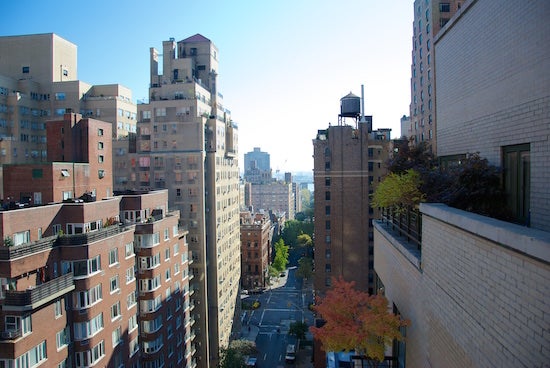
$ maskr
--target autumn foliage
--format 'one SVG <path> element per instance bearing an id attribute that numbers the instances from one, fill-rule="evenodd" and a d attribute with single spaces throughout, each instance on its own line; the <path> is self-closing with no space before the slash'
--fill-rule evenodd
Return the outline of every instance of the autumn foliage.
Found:
<path id="1" fill-rule="evenodd" d="M 374 360 L 383 361 L 386 346 L 392 343 L 394 339 L 400 340 L 403 338 L 399 330 L 400 327 L 408 325 L 409 321 L 402 319 L 388 310 L 388 300 L 382 295 L 373 295 L 354 289 L 354 282 L 347 282 L 342 277 L 333 280 L 333 286 L 327 292 L 325 298 L 318 298 L 317 303 L 314 309 L 326 323 L 321 327 L 310 327 L 310 330 L 316 339 L 320 340 L 325 351 L 353 351 Z"/>

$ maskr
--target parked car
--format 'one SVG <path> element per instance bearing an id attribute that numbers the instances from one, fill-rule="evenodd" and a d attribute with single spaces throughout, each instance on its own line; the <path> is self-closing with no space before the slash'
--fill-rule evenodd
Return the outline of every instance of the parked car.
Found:
<path id="1" fill-rule="evenodd" d="M 286 362 L 291 363 L 295 362 L 296 356 L 296 345 L 292 344 L 288 344 L 286 349 L 285 360 Z"/>

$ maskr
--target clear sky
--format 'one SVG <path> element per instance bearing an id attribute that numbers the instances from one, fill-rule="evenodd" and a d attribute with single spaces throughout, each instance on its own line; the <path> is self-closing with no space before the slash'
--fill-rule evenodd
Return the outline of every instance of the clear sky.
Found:
<path id="1" fill-rule="evenodd" d="M 341 98 L 351 92 L 359 96 L 364 84 L 366 115 L 373 115 L 374 128 L 392 128 L 392 137 L 400 136 L 400 117 L 409 114 L 413 8 L 413 0 L 165 0 L 152 1 L 125 0 L 62 1 L 0 0 L 0 36 L 53 32 L 78 46 L 78 79 L 93 84 L 119 83 L 133 90 L 134 101 L 148 96 L 149 70 L 149 47 L 155 47 L 161 52 L 163 41 L 173 37 L 178 41 L 198 33 L 212 40 L 219 50 L 219 90 L 224 96 L 224 105 L 232 111 L 232 119 L 239 125 L 240 157 L 257 146 L 271 155 L 271 164 L 274 171 L 312 171 L 313 140 L 317 131 L 337 122 Z"/>

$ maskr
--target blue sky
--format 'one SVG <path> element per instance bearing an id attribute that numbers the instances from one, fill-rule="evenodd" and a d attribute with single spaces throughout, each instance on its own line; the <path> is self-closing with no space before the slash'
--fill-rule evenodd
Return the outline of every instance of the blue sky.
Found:
<path id="1" fill-rule="evenodd" d="M 240 156 L 256 147 L 270 153 L 273 171 L 312 171 L 312 141 L 317 131 L 337 122 L 340 98 L 351 92 L 360 95 L 362 83 L 365 87 L 366 114 L 373 115 L 374 128 L 392 128 L 392 138 L 400 134 L 399 119 L 409 113 L 413 0 L 193 0 L 139 1 L 135 0 L 51 1 L 2 1 L 0 16 L 0 35 L 55 33 L 78 46 L 78 79 L 93 84 L 119 83 L 132 89 L 135 101 L 146 97 L 149 80 L 149 47 L 162 48 L 162 41 L 173 37 L 178 41 L 198 33 L 212 40 L 219 49 L 219 88 L 224 97 L 224 105 L 231 110 L 233 119 L 239 126 Z"/>

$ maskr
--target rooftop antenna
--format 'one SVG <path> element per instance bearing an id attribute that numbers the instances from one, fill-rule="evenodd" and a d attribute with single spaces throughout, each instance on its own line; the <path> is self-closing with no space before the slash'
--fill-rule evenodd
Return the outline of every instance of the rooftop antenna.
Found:
<path id="1" fill-rule="evenodd" d="M 364 90 L 364 86 L 362 83 L 361 88 L 361 115 L 360 122 L 366 122 L 365 115 L 365 107 Z"/>

